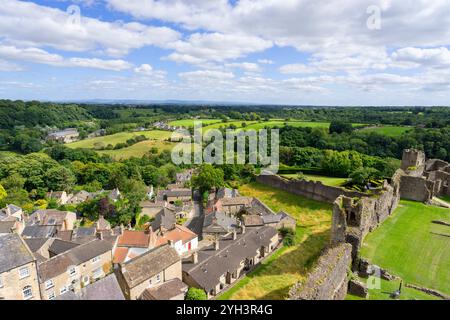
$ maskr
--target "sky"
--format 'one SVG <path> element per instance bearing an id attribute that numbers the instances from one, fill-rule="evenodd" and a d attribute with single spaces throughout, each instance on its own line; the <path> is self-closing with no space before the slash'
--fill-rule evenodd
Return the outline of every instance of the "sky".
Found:
<path id="1" fill-rule="evenodd" d="M 233 0 L 36 0 L 32 1 L 0 0 L 0 99 L 47 100 L 126 99 L 145 100 L 195 100 L 308 105 L 450 105 L 450 1 L 444 0 Z"/>

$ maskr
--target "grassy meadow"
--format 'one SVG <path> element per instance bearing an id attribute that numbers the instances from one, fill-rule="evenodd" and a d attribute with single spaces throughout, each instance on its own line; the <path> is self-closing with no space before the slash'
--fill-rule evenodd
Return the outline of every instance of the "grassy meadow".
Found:
<path id="1" fill-rule="evenodd" d="M 319 181 L 321 182 L 325 185 L 339 187 L 343 185 L 347 180 L 347 178 L 341 178 L 324 176 L 307 174 L 304 174 L 305 179 L 309 181 Z M 281 174 L 281 176 L 290 179 L 294 179 L 298 177 L 298 174 Z"/>
<path id="2" fill-rule="evenodd" d="M 281 300 L 286 298 L 289 290 L 292 285 L 305 278 L 309 270 L 329 240 L 329 232 L 331 225 L 331 205 L 311 200 L 273 188 L 257 183 L 252 183 L 239 188 L 241 195 L 257 197 L 276 212 L 283 210 L 289 213 L 297 220 L 296 245 L 291 247 L 283 247 L 222 295 L 217 298 L 223 300 L 243 300 L 247 299 L 254 300 L 258 299 L 262 300 L 269 299 Z"/>
<path id="3" fill-rule="evenodd" d="M 450 295 L 450 227 L 433 223 L 432 221 L 437 220 L 450 222 L 450 209 L 441 208 L 410 201 L 401 201 L 395 213 L 377 229 L 366 237 L 360 254 L 373 263 L 386 269 L 409 283 L 434 289 Z"/>
<path id="4" fill-rule="evenodd" d="M 393 137 L 397 136 L 401 136 L 404 133 L 412 129 L 412 128 L 408 127 L 394 126 L 383 126 L 379 127 L 370 127 L 362 129 L 361 128 L 361 132 L 367 133 L 374 132 L 384 135 Z"/>

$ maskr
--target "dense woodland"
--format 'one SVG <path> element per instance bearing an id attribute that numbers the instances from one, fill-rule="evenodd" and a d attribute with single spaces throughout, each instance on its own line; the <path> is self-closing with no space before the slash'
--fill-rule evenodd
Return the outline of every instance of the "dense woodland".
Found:
<path id="1" fill-rule="evenodd" d="M 40 207 L 57 207 L 56 203 L 44 199 L 47 191 L 54 190 L 66 190 L 72 192 L 79 190 L 94 191 L 119 188 L 125 196 L 123 201 L 111 203 L 103 195 L 76 208 L 61 208 L 76 210 L 89 219 L 95 219 L 100 212 L 115 224 L 134 223 L 139 212 L 139 202 L 145 195 L 146 186 L 151 185 L 163 187 L 174 181 L 175 174 L 184 168 L 172 165 L 169 151 L 149 152 L 145 157 L 118 161 L 89 149 L 69 149 L 63 145 L 44 142 L 48 131 L 70 127 L 78 128 L 82 139 L 98 129 L 105 129 L 107 134 L 132 130 L 139 127 L 149 127 L 156 121 L 167 121 L 195 117 L 223 119 L 225 124 L 229 119 L 259 121 L 274 119 L 331 122 L 329 128 L 294 127 L 287 125 L 280 127 L 281 143 L 280 150 L 281 170 L 287 172 L 309 171 L 326 175 L 350 178 L 363 184 L 369 179 L 390 177 L 398 166 L 403 149 L 414 147 L 425 151 L 428 157 L 450 161 L 450 108 L 439 107 L 427 108 L 401 108 L 359 107 L 337 108 L 327 107 L 247 106 L 151 105 L 147 106 L 68 104 L 0 100 L 0 193 L 0 207 L 10 202 L 22 206 L 29 212 Z M 212 167 L 204 165 L 193 182 L 194 186 L 204 193 L 212 186 L 233 185 L 250 181 L 259 169 L 249 165 L 225 165 Z M 354 129 L 353 122 L 368 126 L 384 124 L 408 126 L 408 130 L 399 136 L 391 136 Z"/>

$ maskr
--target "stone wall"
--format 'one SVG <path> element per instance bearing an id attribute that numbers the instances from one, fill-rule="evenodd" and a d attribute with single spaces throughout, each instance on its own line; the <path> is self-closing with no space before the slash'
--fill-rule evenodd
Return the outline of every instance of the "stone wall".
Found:
<path id="1" fill-rule="evenodd" d="M 403 175 L 401 178 L 401 184 L 400 193 L 402 199 L 410 200 L 422 202 L 428 202 L 432 199 L 435 192 L 435 184 L 433 181 L 429 180 L 422 176 L 419 177 L 415 176 Z"/>
<path id="2" fill-rule="evenodd" d="M 293 286 L 289 293 L 289 300 L 340 300 L 344 299 L 347 293 L 348 285 L 347 272 L 351 264 L 351 245 L 344 243 L 329 247 L 320 257 L 314 270 L 308 275 L 306 281 Z"/>
<path id="3" fill-rule="evenodd" d="M 346 196 L 341 196 L 335 200 L 333 208 L 331 238 L 331 243 L 335 245 L 341 243 L 346 242 L 351 244 L 353 248 L 352 255 L 355 260 L 358 258 L 358 253 L 364 238 L 367 234 L 375 229 L 392 214 L 397 207 L 400 199 L 400 181 L 402 177 L 402 171 L 398 170 L 392 178 L 389 185 L 386 181 L 381 193 L 375 197 L 350 198 Z"/>
<path id="4" fill-rule="evenodd" d="M 257 181 L 262 184 L 276 188 L 298 195 L 314 200 L 330 203 L 333 203 L 339 196 L 344 195 L 348 197 L 359 197 L 366 196 L 366 194 L 355 191 L 349 191 L 342 188 L 323 185 L 321 182 L 301 180 L 290 180 L 274 175 L 262 175 L 257 177 Z"/>

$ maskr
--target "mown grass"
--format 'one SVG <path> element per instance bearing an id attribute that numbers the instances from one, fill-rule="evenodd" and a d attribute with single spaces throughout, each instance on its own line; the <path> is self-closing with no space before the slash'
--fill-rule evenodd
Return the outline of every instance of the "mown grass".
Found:
<path id="1" fill-rule="evenodd" d="M 406 282 L 438 290 L 446 294 L 450 294 L 450 227 L 433 223 L 434 219 L 450 222 L 450 209 L 441 208 L 410 201 L 401 201 L 400 205 L 392 216 L 377 229 L 366 237 L 360 254 L 373 263 L 382 267 L 399 276 Z"/>
<path id="2" fill-rule="evenodd" d="M 329 231 L 331 223 L 331 205 L 311 200 L 257 183 L 252 183 L 239 188 L 241 195 L 257 197 L 276 212 L 283 210 L 289 213 L 297 220 L 296 245 L 291 247 L 283 247 L 225 293 L 217 298 L 221 300 L 243 300 L 247 299 L 256 300 L 272 299 L 277 300 L 285 299 L 291 286 L 303 279 L 329 240 Z"/>
<path id="3" fill-rule="evenodd" d="M 159 153 L 165 150 L 172 150 L 176 143 L 166 141 L 150 140 L 146 140 L 148 141 L 143 141 L 128 147 L 116 150 L 102 150 L 96 151 L 100 154 L 105 154 L 110 156 L 116 160 L 128 159 L 132 157 L 140 158 L 150 151 L 153 147 L 157 147 Z"/>
<path id="4" fill-rule="evenodd" d="M 177 120 L 169 122 L 169 125 L 174 126 L 181 126 L 186 128 L 193 127 L 194 125 L 194 121 L 201 121 L 203 126 L 205 126 L 220 122 L 222 121 L 219 119 L 184 119 L 182 120 Z"/>
<path id="5" fill-rule="evenodd" d="M 324 176 L 316 175 L 304 174 L 304 178 L 309 181 L 319 181 L 323 183 L 325 185 L 338 187 L 343 185 L 347 180 L 346 178 L 340 178 Z M 298 174 L 283 174 L 280 176 L 285 177 L 290 179 L 294 179 L 298 177 Z"/>
<path id="6" fill-rule="evenodd" d="M 370 127 L 362 129 L 361 132 L 369 133 L 371 132 L 375 132 L 384 135 L 393 137 L 398 136 L 400 136 L 411 129 L 410 127 L 392 126 L 383 126 L 379 127 Z"/>
<path id="7" fill-rule="evenodd" d="M 400 280 L 389 281 L 380 279 L 380 287 L 378 288 L 369 289 L 369 295 L 368 300 L 388 300 L 392 299 L 391 294 L 399 289 Z M 411 288 L 408 288 L 403 285 L 402 287 L 401 294 L 399 300 L 440 300 L 439 298 L 425 293 Z M 364 300 L 364 298 L 348 294 L 345 300 Z M 367 279 L 359 279 L 363 282 L 367 281 Z"/>
<path id="8" fill-rule="evenodd" d="M 114 146 L 119 143 L 124 143 L 128 140 L 137 136 L 143 135 L 149 139 L 158 140 L 162 140 L 167 139 L 171 137 L 172 133 L 167 131 L 153 130 L 152 131 L 130 132 L 123 132 L 111 135 L 104 136 L 88 139 L 83 140 L 72 143 L 67 144 L 68 147 L 73 148 L 83 148 L 94 149 L 97 145 L 106 146 L 110 144 Z"/>

